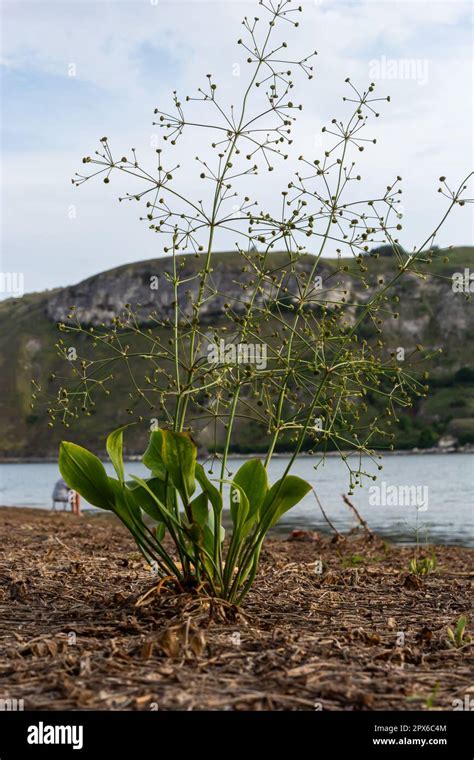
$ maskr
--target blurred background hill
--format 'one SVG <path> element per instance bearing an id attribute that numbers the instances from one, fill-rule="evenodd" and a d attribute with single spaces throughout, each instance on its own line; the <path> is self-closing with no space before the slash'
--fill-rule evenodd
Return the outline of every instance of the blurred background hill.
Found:
<path id="1" fill-rule="evenodd" d="M 58 355 L 55 345 L 61 336 L 56 323 L 66 321 L 71 306 L 75 304 L 82 322 L 93 326 L 108 321 L 128 303 L 141 305 L 141 314 L 154 309 L 163 316 L 169 316 L 172 299 L 165 275 L 170 266 L 170 258 L 160 258 L 122 266 L 94 276 L 76 285 L 0 302 L 0 415 L 1 419 L 0 458 L 30 457 L 39 459 L 56 456 L 58 443 L 66 435 L 63 426 L 48 427 L 47 410 L 42 406 L 31 409 L 31 378 L 47 388 L 50 375 L 65 375 L 65 360 Z M 466 446 L 474 442 L 474 308 L 466 294 L 453 292 L 452 275 L 472 266 L 474 247 L 459 247 L 437 252 L 423 279 L 410 274 L 394 287 L 400 297 L 400 318 L 386 324 L 385 336 L 387 345 L 393 350 L 400 346 L 408 353 L 418 344 L 429 350 L 444 349 L 422 366 L 430 372 L 428 398 L 417 401 L 413 409 L 400 411 L 400 420 L 393 428 L 396 449 Z M 125 411 L 129 379 L 125 372 L 116 373 L 113 395 L 97 406 L 92 416 L 80 418 L 68 431 L 67 437 L 103 454 L 105 435 L 114 428 L 131 420 Z M 213 277 L 217 290 L 225 295 L 211 300 L 204 318 L 213 327 L 219 324 L 225 308 L 224 300 L 237 291 L 241 297 L 241 263 L 233 253 L 215 254 Z M 233 450 L 237 453 L 257 452 L 265 447 L 265 432 L 259 423 L 247 422 L 238 425 Z M 395 266 L 393 254 L 381 248 L 378 259 L 370 257 L 371 277 L 391 277 Z M 148 435 L 148 423 L 132 427 L 127 438 L 128 454 L 141 453 Z M 325 281 L 341 264 L 353 268 L 353 261 L 322 259 L 317 271 Z M 186 272 L 195 273 L 200 265 L 198 257 L 186 256 Z M 272 266 L 284 265 L 285 253 L 271 253 Z M 362 299 L 354 277 L 348 281 L 354 299 Z M 203 430 L 199 443 L 206 449 L 210 446 L 210 434 Z M 369 397 L 369 414 L 378 414 L 378 401 Z M 160 288 L 150 291 L 150 279 L 153 275 L 159 278 Z M 301 258 L 301 267 L 310 268 L 312 256 Z M 364 337 L 373 338 L 370 325 L 363 325 Z"/>

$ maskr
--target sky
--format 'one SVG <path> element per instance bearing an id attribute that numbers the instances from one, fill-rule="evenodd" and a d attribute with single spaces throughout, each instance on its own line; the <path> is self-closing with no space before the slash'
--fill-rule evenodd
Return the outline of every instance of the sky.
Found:
<path id="1" fill-rule="evenodd" d="M 212 72 L 224 104 L 237 103 L 250 75 L 243 49 L 235 43 L 242 33 L 242 16 L 264 16 L 256 1 L 224 0 L 64 0 L 55 2 L 2 0 L 2 86 L 0 98 L 2 115 L 1 210 L 1 272 L 22 273 L 25 292 L 37 291 L 75 283 L 114 266 L 162 255 L 164 242 L 141 222 L 139 204 L 119 203 L 116 198 L 126 191 L 137 192 L 133 181 L 89 182 L 77 188 L 71 182 L 74 172 L 83 170 L 82 157 L 94 153 L 102 136 L 107 136 L 115 153 L 128 155 L 134 146 L 144 164 L 152 168 L 156 165 L 154 150 L 161 135 L 152 124 L 155 107 L 170 111 L 172 90 L 182 95 L 195 93 Z M 421 243 L 436 225 L 447 204 L 437 190 L 441 174 L 455 187 L 471 171 L 473 162 L 473 64 L 471 4 L 458 0 L 388 0 L 302 0 L 299 29 L 284 29 L 290 55 L 298 59 L 317 49 L 313 80 L 295 77 L 294 100 L 305 104 L 293 133 L 293 155 L 274 173 L 265 172 L 249 181 L 249 195 L 254 191 L 266 208 L 280 207 L 280 192 L 291 178 L 299 153 L 314 159 L 325 147 L 321 126 L 347 114 L 345 77 L 362 89 L 373 80 L 380 95 L 390 95 L 391 102 L 380 105 L 380 117 L 367 126 L 367 136 L 376 137 L 378 143 L 360 155 L 360 170 L 368 195 L 380 192 L 399 174 L 403 179 L 403 228 L 399 239 L 408 249 Z M 201 130 L 184 136 L 175 147 L 163 144 L 163 161 L 168 167 L 180 163 L 179 180 L 184 191 L 197 200 L 203 194 L 195 153 L 206 155 L 211 138 Z M 473 244 L 472 215 L 468 206 L 456 209 L 437 239 L 439 246 Z M 218 242 L 221 248 L 233 247 L 234 237 L 224 236 Z"/>

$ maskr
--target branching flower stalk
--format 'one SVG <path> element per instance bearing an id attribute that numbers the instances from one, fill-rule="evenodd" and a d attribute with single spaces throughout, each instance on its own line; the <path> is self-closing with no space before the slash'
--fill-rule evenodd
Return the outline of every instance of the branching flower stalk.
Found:
<path id="1" fill-rule="evenodd" d="M 287 58 L 287 42 L 276 38 L 287 23 L 296 26 L 301 9 L 288 0 L 259 1 L 264 18 L 243 19 L 244 37 L 237 42 L 246 52 L 252 70 L 238 109 L 220 102 L 212 75 L 194 97 L 180 98 L 173 92 L 174 112 L 154 111 L 171 153 L 184 132 L 193 129 L 211 135 L 210 158 L 197 157 L 200 181 L 210 188 L 206 202 L 187 195 L 179 187 L 179 164 L 167 169 L 161 147 L 156 150 L 158 164 L 152 171 L 141 166 L 133 149 L 131 158 L 115 158 L 106 136 L 101 139 L 101 148 L 82 162 L 94 171 L 73 177 L 77 186 L 99 177 L 108 185 L 114 173 L 128 175 L 145 186 L 119 199 L 146 203 L 144 221 L 165 243 L 159 307 L 143 310 L 129 303 L 107 323 L 86 325 L 74 306 L 60 327 L 65 336 L 58 343 L 58 352 L 67 358 L 69 337 L 85 351 L 78 362 L 69 365 L 76 384 L 59 377 L 59 388 L 49 407 L 52 425 L 59 418 L 67 427 L 81 413 L 90 414 L 101 394 L 107 395 L 121 364 L 130 378 L 128 414 L 140 425 L 154 412 L 160 419 L 144 459 L 153 476 L 132 486 L 123 480 L 122 430 L 109 436 L 108 449 L 119 479 L 111 482 L 81 450 L 62 447 L 62 462 L 70 483 L 85 490 L 79 472 L 92 467 L 102 486 L 87 495 L 104 508 L 113 509 L 132 532 L 147 560 L 156 562 L 160 575 L 239 603 L 251 587 L 265 534 L 282 514 L 308 492 L 310 486 L 289 473 L 303 448 L 315 457 L 317 470 L 330 447 L 339 451 L 349 473 L 350 492 L 366 478 L 377 477 L 362 467 L 363 454 L 381 468 L 372 440 L 394 437 L 390 430 L 397 408 L 411 406 L 413 397 L 426 395 L 426 376 L 416 370 L 427 353 L 418 345 L 403 368 L 383 342 L 387 320 L 398 319 L 399 297 L 393 288 L 406 275 L 428 277 L 436 234 L 455 205 L 462 205 L 469 176 L 453 191 L 442 176 L 440 191 L 450 201 L 442 219 L 421 246 L 406 254 L 399 243 L 401 176 L 374 199 L 355 200 L 354 188 L 361 180 L 352 156 L 377 140 L 364 134 L 369 118 L 378 117 L 378 104 L 391 98 L 375 96 L 373 82 L 362 92 L 347 78 L 349 116 L 344 122 L 335 118 L 323 130 L 332 142 L 318 159 L 299 158 L 300 167 L 281 194 L 281 212 L 264 212 L 248 193 L 248 186 L 262 168 L 273 172 L 273 162 L 287 159 L 292 149 L 292 126 L 301 107 L 293 102 L 293 70 L 312 79 L 315 53 L 296 61 Z M 255 428 L 269 442 L 264 460 L 249 460 L 233 478 L 227 465 L 235 437 Z M 220 460 L 218 476 L 212 483 L 196 460 L 196 448 L 191 436 L 204 437 L 211 454 L 210 475 L 215 460 Z M 269 490 L 266 470 L 279 447 L 292 452 L 282 478 Z M 230 489 L 233 531 L 225 560 L 223 556 L 222 504 L 227 485 Z M 382 279 L 371 246 L 384 243 L 392 246 L 391 278 Z M 218 254 L 219 238 L 234 233 L 235 253 Z M 179 558 L 175 559 L 163 548 L 163 530 L 171 536 Z M 206 107 L 214 113 L 208 122 L 187 111 Z M 373 396 L 384 403 L 383 413 L 375 416 L 368 403 Z M 154 518 L 159 529 L 153 533 L 142 520 L 143 512 Z M 230 260 L 233 266 L 231 283 L 220 275 Z M 202 492 L 191 500 L 197 479 Z M 87 343 L 92 341 L 93 353 L 86 352 Z M 257 95 L 265 104 L 256 109 Z"/>

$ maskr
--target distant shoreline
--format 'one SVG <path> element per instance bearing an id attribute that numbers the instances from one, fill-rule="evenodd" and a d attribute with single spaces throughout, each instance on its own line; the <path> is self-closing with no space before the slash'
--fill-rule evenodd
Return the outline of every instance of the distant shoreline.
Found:
<path id="1" fill-rule="evenodd" d="M 433 454 L 437 455 L 458 454 L 474 454 L 474 445 L 469 444 L 461 447 L 418 449 L 400 449 L 392 451 L 375 451 L 374 456 L 381 456 L 426 455 Z M 0 464 L 16 464 L 57 463 L 57 457 L 0 457 Z M 230 458 L 239 459 L 246 459 L 262 457 L 265 455 L 261 452 L 254 453 L 230 453 Z M 325 456 L 330 458 L 343 456 L 358 456 L 359 454 L 356 450 L 338 452 L 338 451 L 326 452 Z M 275 452 L 271 458 L 279 459 L 283 459 L 291 456 L 293 452 Z M 134 462 L 141 461 L 143 455 L 124 456 L 124 462 Z M 318 452 L 310 455 L 306 452 L 300 452 L 297 457 L 302 458 L 316 457 Z M 200 456 L 199 460 L 209 459 L 211 455 L 206 458 Z M 102 461 L 109 462 L 108 458 Z"/>

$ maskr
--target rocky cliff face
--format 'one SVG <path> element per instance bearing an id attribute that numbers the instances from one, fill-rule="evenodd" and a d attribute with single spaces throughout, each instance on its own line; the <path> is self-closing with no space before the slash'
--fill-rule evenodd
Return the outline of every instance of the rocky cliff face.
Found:
<path id="1" fill-rule="evenodd" d="M 145 324 L 152 314 L 162 320 L 173 318 L 174 298 L 172 281 L 173 267 L 171 256 L 119 267 L 48 295 L 46 309 L 47 318 L 55 323 L 69 321 L 70 308 L 75 305 L 77 316 L 84 325 L 110 324 L 111 320 L 122 313 L 128 303 L 139 315 L 139 319 Z M 451 274 L 461 268 L 455 261 L 460 256 L 454 255 L 450 264 L 441 266 L 440 260 L 433 276 L 424 278 L 411 274 L 400 280 L 395 289 L 400 298 L 400 319 L 384 325 L 394 344 L 408 347 L 421 342 L 425 347 L 443 348 L 447 365 L 454 366 L 465 353 L 469 339 L 474 333 L 474 308 L 463 293 L 453 292 Z M 206 283 L 200 319 L 210 323 L 223 314 L 226 304 L 230 303 L 235 311 L 243 311 L 251 289 L 245 290 L 245 286 L 252 281 L 252 273 L 243 271 L 242 258 L 229 254 L 216 254 Z M 357 279 L 341 272 L 334 274 L 335 260 L 326 259 L 319 264 L 316 276 L 322 278 L 324 298 L 329 290 L 333 301 L 345 296 L 347 302 L 362 303 L 368 296 Z M 197 256 L 182 256 L 180 275 L 187 282 L 178 289 L 179 306 L 183 315 L 190 317 L 200 286 L 200 270 L 204 264 L 204 254 Z M 381 277 L 389 278 L 393 272 L 393 262 L 386 259 L 370 260 L 370 273 L 374 282 Z M 271 265 L 276 271 L 284 269 L 288 261 L 285 253 L 273 253 Z M 286 297 L 292 297 L 297 291 L 293 276 L 288 272 L 280 286 L 287 288 Z M 298 271 L 308 274 L 313 262 L 312 256 L 303 256 L 298 263 Z M 267 282 L 255 303 L 259 305 L 270 296 L 272 285 Z M 355 318 L 356 308 L 347 310 L 346 315 L 349 321 Z M 276 292 L 273 286 L 272 298 Z"/>
<path id="2" fill-rule="evenodd" d="M 160 319 L 172 318 L 174 306 L 172 257 L 166 257 L 127 265 L 94 276 L 76 285 L 61 289 L 48 296 L 46 307 L 47 317 L 54 322 L 69 322 L 70 307 L 76 306 L 78 319 L 85 325 L 110 324 L 113 318 L 120 315 L 129 303 L 145 324 L 153 313 Z M 435 339 L 438 346 L 454 338 L 457 344 L 462 335 L 474 335 L 474 309 L 463 293 L 453 293 L 451 275 L 459 267 L 453 262 L 444 267 L 441 276 L 437 269 L 434 277 L 422 278 L 411 273 L 400 281 L 394 290 L 401 298 L 400 319 L 389 330 L 409 342 L 424 342 L 431 346 Z M 222 315 L 229 302 L 235 311 L 243 311 L 252 287 L 246 291 L 244 287 L 252 281 L 252 272 L 243 272 L 242 259 L 231 254 L 216 254 L 206 283 L 201 316 L 204 321 L 210 322 Z M 315 276 L 322 278 L 324 294 L 330 290 L 332 300 L 342 298 L 344 289 L 347 302 L 362 302 L 368 297 L 356 278 L 340 273 L 334 275 L 335 261 L 327 259 L 321 262 Z M 204 255 L 195 256 L 181 256 L 181 278 L 188 281 L 178 289 L 179 307 L 183 315 L 190 317 L 200 286 L 199 272 L 203 265 Z M 394 264 L 385 259 L 370 262 L 373 279 L 391 275 L 387 272 Z M 294 278 L 288 270 L 280 287 L 287 288 L 286 297 L 293 297 L 297 291 Z M 267 282 L 255 302 L 258 306 L 271 295 L 275 297 L 275 287 Z M 285 269 L 286 254 L 276 252 L 272 257 L 272 268 L 277 263 L 276 271 Z M 314 258 L 308 255 L 298 261 L 298 271 L 308 274 Z"/>
<path id="3" fill-rule="evenodd" d="M 86 325 L 110 324 L 111 320 L 123 312 L 127 304 L 139 310 L 141 321 L 145 322 L 152 313 L 163 319 L 172 318 L 174 309 L 173 274 L 173 264 L 171 256 L 161 259 L 149 260 L 125 266 L 96 275 L 76 285 L 59 290 L 48 299 L 47 316 L 54 322 L 69 322 L 70 307 L 75 306 L 80 321 Z M 217 254 L 206 282 L 201 317 L 209 321 L 221 315 L 230 301 L 235 311 L 243 311 L 247 296 L 243 287 L 252 281 L 251 272 L 243 272 L 242 261 L 231 255 Z M 197 299 L 201 281 L 199 271 L 204 262 L 204 256 L 195 257 L 186 255 L 181 257 L 180 278 L 187 281 L 177 289 L 180 312 L 189 318 L 192 314 L 192 308 Z M 283 286 L 288 287 L 289 294 L 296 292 L 295 282 L 289 273 L 284 279 Z M 256 303 L 260 305 L 272 289 L 271 283 L 266 283 L 261 294 L 257 298 Z M 311 257 L 303 257 L 298 264 L 299 269 L 309 272 L 311 265 Z"/>

